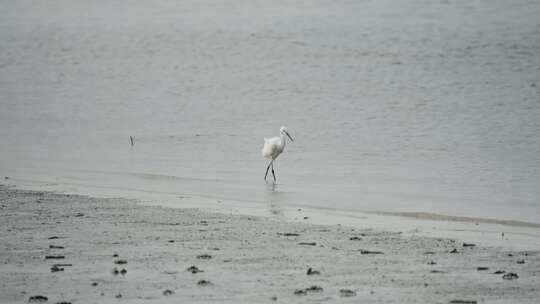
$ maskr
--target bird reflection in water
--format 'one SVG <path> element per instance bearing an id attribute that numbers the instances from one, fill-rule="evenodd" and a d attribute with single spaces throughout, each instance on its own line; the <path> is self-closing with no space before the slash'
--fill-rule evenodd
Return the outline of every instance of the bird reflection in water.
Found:
<path id="1" fill-rule="evenodd" d="M 284 208 L 283 203 L 285 200 L 285 192 L 279 191 L 278 189 L 278 185 L 274 183 L 267 183 L 267 192 L 266 190 L 267 198 L 267 204 L 270 215 L 278 217 L 284 217 Z"/>

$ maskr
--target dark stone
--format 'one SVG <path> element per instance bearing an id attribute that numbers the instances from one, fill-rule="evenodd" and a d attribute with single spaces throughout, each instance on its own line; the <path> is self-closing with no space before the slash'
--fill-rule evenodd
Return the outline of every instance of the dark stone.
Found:
<path id="1" fill-rule="evenodd" d="M 115 296 L 117 299 L 122 298 L 122 294 L 118 294 Z"/>
<path id="2" fill-rule="evenodd" d="M 47 302 L 48 300 L 49 299 L 45 296 L 39 295 L 35 295 L 37 296 L 32 296 L 29 298 L 29 302 L 33 303 L 38 302 Z"/>
<path id="3" fill-rule="evenodd" d="M 433 261 L 430 261 L 426 264 L 431 265 L 436 265 L 437 263 Z"/>
<path id="4" fill-rule="evenodd" d="M 455 304 L 477 304 L 477 301 L 473 300 L 453 300 L 451 301 L 450 302 L 450 303 Z"/>
<path id="5" fill-rule="evenodd" d="M 163 293 L 164 296 L 168 296 L 174 294 L 174 292 L 168 289 L 166 290 L 164 290 Z"/>
<path id="6" fill-rule="evenodd" d="M 127 264 L 127 261 L 125 260 L 118 260 L 114 261 L 114 264 Z"/>
<path id="7" fill-rule="evenodd" d="M 50 245 L 49 248 L 52 249 L 64 249 L 64 247 L 62 246 Z"/>
<path id="8" fill-rule="evenodd" d="M 98 282 L 93 282 L 91 285 L 95 287 L 96 286 L 98 286 Z"/>
<path id="9" fill-rule="evenodd" d="M 295 295 L 307 295 L 307 291 L 305 290 L 300 289 L 296 289 L 294 292 Z"/>
<path id="10" fill-rule="evenodd" d="M 463 243 L 463 247 L 474 247 L 477 245 L 470 243 Z"/>
<path id="11" fill-rule="evenodd" d="M 297 244 L 301 245 L 315 246 L 317 245 L 316 242 L 301 242 Z"/>
<path id="12" fill-rule="evenodd" d="M 207 254 L 201 254 L 203 255 L 198 255 L 197 258 L 200 259 L 211 259 L 212 257 L 211 255 Z"/>
<path id="13" fill-rule="evenodd" d="M 323 291 L 323 288 L 319 286 L 313 285 L 306 289 L 307 292 L 319 292 Z"/>
<path id="14" fill-rule="evenodd" d="M 322 292 L 323 290 L 323 288 L 319 286 L 313 285 L 305 289 L 296 289 L 294 292 L 295 295 L 305 295 L 309 292 Z"/>
<path id="15" fill-rule="evenodd" d="M 348 289 L 340 289 L 340 296 L 343 297 L 349 297 L 356 296 L 356 292 Z"/>
<path id="16" fill-rule="evenodd" d="M 320 271 L 314 270 L 311 268 L 310 267 L 307 271 L 307 275 L 320 275 Z"/>
<path id="17" fill-rule="evenodd" d="M 477 267 L 477 271 L 482 271 L 489 270 L 489 267 Z"/>
<path id="18" fill-rule="evenodd" d="M 113 254 L 113 257 L 119 257 L 119 255 L 117 254 Z"/>
<path id="19" fill-rule="evenodd" d="M 492 274 L 503 274 L 507 272 L 503 270 L 499 270 L 497 271 L 496 271 Z"/>
<path id="20" fill-rule="evenodd" d="M 127 270 L 126 269 L 122 269 L 120 272 L 120 274 L 125 275 L 127 274 Z"/>
<path id="21" fill-rule="evenodd" d="M 357 241 L 362 240 L 362 238 L 355 236 L 354 237 L 350 237 L 349 241 L 350 240 L 359 240 Z"/>
<path id="22" fill-rule="evenodd" d="M 56 255 L 48 255 L 44 257 L 46 258 L 44 259 L 64 259 L 65 257 L 66 256 Z"/>
<path id="23" fill-rule="evenodd" d="M 289 236 L 298 236 L 301 234 L 295 233 L 277 233 L 278 235 Z"/>
<path id="24" fill-rule="evenodd" d="M 383 254 L 383 252 L 379 251 L 362 250 L 361 251 L 360 249 L 360 253 L 364 255 L 365 254 Z"/>
<path id="25" fill-rule="evenodd" d="M 65 271 L 64 270 L 64 268 L 57 267 L 59 266 L 57 265 L 53 265 L 53 267 L 51 267 L 51 272 Z"/>
<path id="26" fill-rule="evenodd" d="M 213 284 L 209 281 L 205 280 L 201 280 L 196 283 L 201 286 L 206 286 L 211 285 Z"/>
<path id="27" fill-rule="evenodd" d="M 453 253 L 454 255 L 454 253 L 458 253 L 458 251 L 455 247 L 454 249 L 449 252 L 449 253 Z"/>
<path id="28" fill-rule="evenodd" d="M 515 273 L 507 273 L 502 276 L 503 279 L 508 280 L 518 279 L 520 277 Z"/>
<path id="29" fill-rule="evenodd" d="M 54 266 L 61 267 L 69 267 L 74 265 L 71 264 L 54 264 Z"/>
<path id="30" fill-rule="evenodd" d="M 188 271 L 194 274 L 201 272 L 205 272 L 201 270 L 198 267 L 194 266 L 189 266 L 191 267 L 187 268 L 187 272 Z"/>
<path id="31" fill-rule="evenodd" d="M 525 262 L 525 260 L 520 260 L 515 263 L 519 264 L 524 264 Z"/>

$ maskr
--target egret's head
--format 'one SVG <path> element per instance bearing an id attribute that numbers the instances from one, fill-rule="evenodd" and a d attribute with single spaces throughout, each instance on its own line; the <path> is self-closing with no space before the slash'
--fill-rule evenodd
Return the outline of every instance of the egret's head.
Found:
<path id="1" fill-rule="evenodd" d="M 280 129 L 280 134 L 283 134 L 287 136 L 292 141 L 294 141 L 290 134 L 288 132 L 286 127 L 285 126 L 281 126 Z"/>

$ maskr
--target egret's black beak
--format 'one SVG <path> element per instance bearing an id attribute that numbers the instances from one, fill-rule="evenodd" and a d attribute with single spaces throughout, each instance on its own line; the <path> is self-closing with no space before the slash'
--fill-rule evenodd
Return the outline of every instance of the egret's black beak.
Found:
<path id="1" fill-rule="evenodd" d="M 290 134 L 286 131 L 285 132 L 285 133 L 289 138 L 293 143 L 294 141 Z"/>

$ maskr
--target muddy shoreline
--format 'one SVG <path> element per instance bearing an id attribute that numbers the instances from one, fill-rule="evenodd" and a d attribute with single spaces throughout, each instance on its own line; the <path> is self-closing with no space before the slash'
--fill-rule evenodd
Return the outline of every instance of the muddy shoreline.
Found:
<path id="1" fill-rule="evenodd" d="M 533 303 L 540 297 L 539 282 L 540 252 L 511 250 L 442 238 L 421 237 L 370 229 L 358 229 L 337 225 L 328 226 L 289 222 L 253 216 L 219 214 L 193 209 L 178 209 L 139 205 L 125 199 L 103 199 L 36 191 L 26 191 L 0 187 L 0 228 L 3 232 L 0 238 L 0 303 L 46 302 L 51 303 L 104 303 L 156 301 L 162 303 L 194 302 L 247 303 L 361 302 L 372 303 Z"/>

